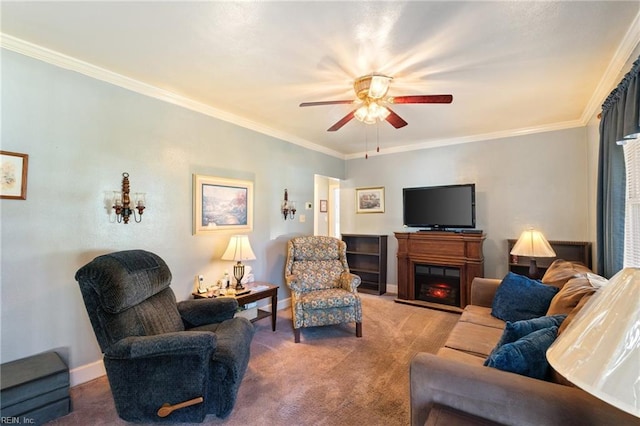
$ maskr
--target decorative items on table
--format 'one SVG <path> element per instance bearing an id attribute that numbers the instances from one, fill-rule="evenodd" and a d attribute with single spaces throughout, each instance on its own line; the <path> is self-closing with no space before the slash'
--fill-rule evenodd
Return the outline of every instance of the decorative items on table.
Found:
<path id="1" fill-rule="evenodd" d="M 241 280 L 242 285 L 254 282 L 255 280 L 254 274 L 252 272 L 252 267 L 248 265 L 245 265 L 245 271 L 244 276 Z"/>
<path id="2" fill-rule="evenodd" d="M 195 278 L 195 283 L 196 291 L 199 293 L 206 293 L 207 291 L 207 287 L 204 281 L 204 276 L 202 275 L 197 275 Z"/>
<path id="3" fill-rule="evenodd" d="M 255 260 L 256 258 L 251 246 L 247 235 L 235 235 L 230 238 L 228 246 L 222 257 L 222 260 L 233 260 L 237 262 L 233 269 L 233 273 L 236 280 L 236 290 L 242 290 L 244 288 L 241 282 L 245 272 L 245 267 L 242 263 L 243 260 Z"/>
<path id="4" fill-rule="evenodd" d="M 529 277 L 534 279 L 539 277 L 538 268 L 536 262 L 536 257 L 554 257 L 557 255 L 541 232 L 533 229 L 529 229 L 524 231 L 523 231 L 509 254 L 513 255 L 530 257 Z"/>
<path id="5" fill-rule="evenodd" d="M 640 324 L 640 268 L 625 268 L 612 277 L 606 285 L 592 296 L 566 329 L 559 335 L 546 354 L 549 363 L 556 371 L 569 381 L 598 398 L 620 409 L 640 418 L 640 337 L 638 333 L 638 324 Z"/>
<path id="6" fill-rule="evenodd" d="M 145 208 L 145 193 L 134 193 L 134 199 L 135 207 L 131 208 L 130 190 L 129 173 L 123 172 L 122 191 L 114 191 L 113 200 L 113 208 L 115 211 L 117 223 L 125 222 L 125 224 L 129 223 L 129 217 L 133 216 L 136 223 L 140 223 L 142 220 L 142 215 Z M 137 210 L 138 214 L 136 217 L 136 211 Z"/>

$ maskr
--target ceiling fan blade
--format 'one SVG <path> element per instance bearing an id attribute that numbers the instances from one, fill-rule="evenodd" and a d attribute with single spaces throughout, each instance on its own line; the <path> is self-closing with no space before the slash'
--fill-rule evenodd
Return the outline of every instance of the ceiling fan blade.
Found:
<path id="1" fill-rule="evenodd" d="M 451 103 L 453 99 L 452 95 L 448 94 L 446 95 L 414 95 L 393 97 L 389 98 L 388 102 L 395 104 L 405 104 L 428 103 Z"/>
<path id="2" fill-rule="evenodd" d="M 352 111 L 340 120 L 327 130 L 328 131 L 330 132 L 339 130 L 342 127 L 355 117 L 354 116 L 355 111 L 356 110 Z"/>
<path id="3" fill-rule="evenodd" d="M 397 129 L 406 126 L 408 123 L 393 111 L 387 107 L 387 111 L 388 110 L 390 114 L 386 117 L 386 121 L 387 121 L 393 126 Z"/>
<path id="4" fill-rule="evenodd" d="M 308 102 L 304 102 L 299 105 L 300 107 L 315 106 L 329 105 L 340 104 L 353 104 L 355 100 L 338 100 L 336 101 L 328 101 Z"/>

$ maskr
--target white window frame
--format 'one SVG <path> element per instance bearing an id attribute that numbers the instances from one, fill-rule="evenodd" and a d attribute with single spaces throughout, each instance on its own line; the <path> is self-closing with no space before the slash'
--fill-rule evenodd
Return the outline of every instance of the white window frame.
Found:
<path id="1" fill-rule="evenodd" d="M 624 254 L 623 263 L 624 267 L 640 267 L 640 139 L 627 141 L 623 147 L 624 151 L 626 175 L 625 221 Z"/>

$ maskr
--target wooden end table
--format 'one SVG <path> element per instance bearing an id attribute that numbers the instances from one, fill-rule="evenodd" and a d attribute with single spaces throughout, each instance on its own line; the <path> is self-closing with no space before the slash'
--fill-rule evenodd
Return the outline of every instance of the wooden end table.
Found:
<path id="1" fill-rule="evenodd" d="M 243 305 L 257 301 L 262 299 L 271 298 L 271 312 L 260 309 L 257 310 L 257 317 L 250 321 L 254 322 L 271 315 L 272 331 L 276 332 L 277 304 L 277 294 L 278 286 L 265 282 L 253 282 L 251 283 L 245 284 L 245 287 L 251 290 L 249 293 L 243 294 L 235 297 L 239 305 Z M 202 298 L 209 298 L 206 293 L 202 294 L 196 292 L 191 294 L 197 299 Z M 231 297 L 226 295 L 218 297 Z"/>

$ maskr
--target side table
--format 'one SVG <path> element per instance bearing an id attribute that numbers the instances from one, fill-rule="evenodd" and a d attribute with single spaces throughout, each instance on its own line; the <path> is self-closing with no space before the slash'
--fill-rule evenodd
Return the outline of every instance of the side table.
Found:
<path id="1" fill-rule="evenodd" d="M 257 310 L 258 316 L 251 321 L 254 322 L 271 315 L 272 331 L 276 332 L 277 304 L 277 294 L 278 286 L 265 282 L 254 282 L 245 284 L 246 288 L 252 290 L 248 293 L 237 296 L 217 296 L 220 297 L 235 297 L 239 305 L 243 305 L 257 301 L 262 299 L 271 298 L 271 312 L 260 309 Z M 196 292 L 191 294 L 197 299 L 200 298 L 208 298 L 207 294 L 200 294 Z"/>

